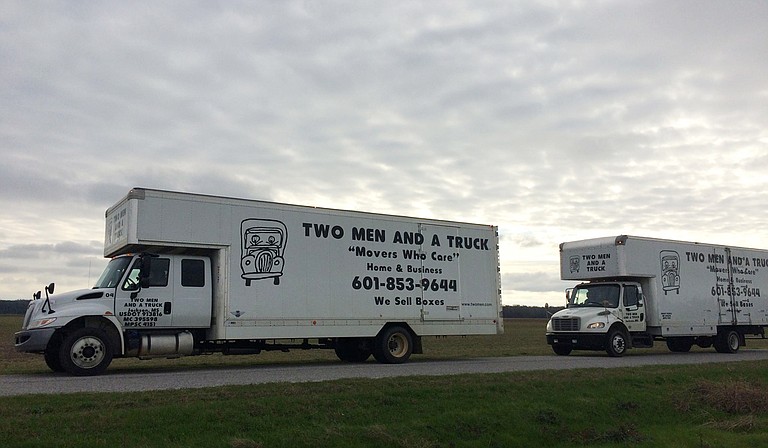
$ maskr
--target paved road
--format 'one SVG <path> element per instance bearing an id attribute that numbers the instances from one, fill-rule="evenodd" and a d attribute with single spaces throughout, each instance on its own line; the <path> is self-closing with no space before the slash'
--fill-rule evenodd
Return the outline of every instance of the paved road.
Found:
<path id="1" fill-rule="evenodd" d="M 711 352 L 647 354 L 635 354 L 621 358 L 610 358 L 604 355 L 558 357 L 554 356 L 523 356 L 499 358 L 480 358 L 446 361 L 418 361 L 418 357 L 404 365 L 385 365 L 372 362 L 361 364 L 338 363 L 247 367 L 243 368 L 193 369 L 182 371 L 131 373 L 109 373 L 96 377 L 72 377 L 60 374 L 8 375 L 0 376 L 0 396 L 94 392 L 122 392 L 177 389 L 284 382 L 312 382 L 351 378 L 381 378 L 405 376 L 433 376 L 472 373 L 493 373 L 523 371 L 629 367 L 651 365 L 673 365 L 719 363 L 725 362 L 763 360 L 768 359 L 768 350 L 742 350 L 736 354 L 722 354 Z"/>

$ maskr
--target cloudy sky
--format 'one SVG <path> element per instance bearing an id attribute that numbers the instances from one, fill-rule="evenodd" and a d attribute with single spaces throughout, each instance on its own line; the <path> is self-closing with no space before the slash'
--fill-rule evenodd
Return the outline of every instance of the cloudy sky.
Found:
<path id="1" fill-rule="evenodd" d="M 627 234 L 768 248 L 768 1 L 522 1 L 459 1 L 55 2 L 5 1 L 0 6 L 0 299 L 26 298 L 52 280 L 60 291 L 91 286 L 106 262 L 102 257 L 104 210 L 137 186 L 492 224 L 500 226 L 504 304 L 563 304 L 565 283 L 559 280 L 558 243 L 583 238 Z"/>

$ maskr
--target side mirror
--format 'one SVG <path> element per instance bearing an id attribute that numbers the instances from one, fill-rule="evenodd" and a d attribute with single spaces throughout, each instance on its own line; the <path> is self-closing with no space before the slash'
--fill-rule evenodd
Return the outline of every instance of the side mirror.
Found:
<path id="1" fill-rule="evenodd" d="M 573 288 L 569 288 L 565 290 L 566 294 L 566 307 L 572 303 L 572 296 Z"/>
<path id="2" fill-rule="evenodd" d="M 45 289 L 48 294 L 53 294 L 55 286 L 56 285 L 52 282 L 47 287 L 46 285 Z"/>

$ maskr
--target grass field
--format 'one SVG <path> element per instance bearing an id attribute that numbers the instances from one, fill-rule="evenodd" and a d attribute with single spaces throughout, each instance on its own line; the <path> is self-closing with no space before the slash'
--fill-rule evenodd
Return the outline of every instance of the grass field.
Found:
<path id="1" fill-rule="evenodd" d="M 72 447 L 322 447 L 326 446 L 425 447 L 543 447 L 568 446 L 611 447 L 768 447 L 768 361 L 709 365 L 584 370 L 338 381 L 302 384 L 274 384 L 140 393 L 10 397 L 0 398 L 0 446 L 7 447 L 63 446 Z M 505 322 L 506 332 L 504 336 L 430 339 L 424 340 L 425 355 L 416 355 L 413 359 L 536 354 L 552 354 L 543 340 L 543 320 L 514 320 Z M 234 357 L 206 356 L 174 360 L 117 360 L 110 370 L 131 372 L 143 369 L 169 370 L 231 365 L 336 362 L 332 352 L 318 351 L 296 352 Z M 20 316 L 0 317 L 1 373 L 45 374 L 48 370 L 39 356 L 20 355 L 12 351 L 11 336 L 20 324 Z M 749 348 L 766 347 L 765 341 L 748 340 Z M 600 356 L 611 361 L 601 352 L 581 352 L 575 356 Z M 643 356 L 648 350 L 633 350 L 629 356 Z"/>

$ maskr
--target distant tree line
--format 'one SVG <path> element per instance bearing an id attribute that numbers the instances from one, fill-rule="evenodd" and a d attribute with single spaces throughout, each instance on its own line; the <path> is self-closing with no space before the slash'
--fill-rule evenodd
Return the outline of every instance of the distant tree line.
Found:
<path id="1" fill-rule="evenodd" d="M 28 305 L 30 301 L 28 300 L 0 300 L 0 314 L 25 314 Z"/>
<path id="2" fill-rule="evenodd" d="M 548 318 L 554 313 L 563 309 L 563 307 L 550 307 L 547 309 L 543 307 L 516 305 L 509 306 L 504 306 L 502 313 L 503 318 Z"/>

